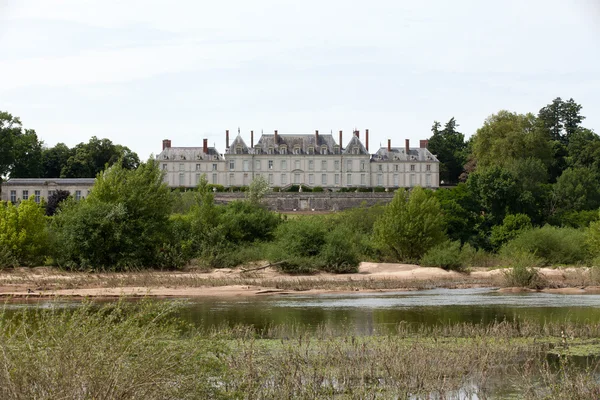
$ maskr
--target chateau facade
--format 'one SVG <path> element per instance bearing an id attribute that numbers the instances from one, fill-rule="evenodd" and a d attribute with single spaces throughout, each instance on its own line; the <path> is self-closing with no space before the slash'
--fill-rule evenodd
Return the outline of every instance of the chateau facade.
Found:
<path id="1" fill-rule="evenodd" d="M 421 186 L 435 188 L 439 187 L 439 161 L 427 148 L 427 140 L 421 140 L 419 147 L 411 147 L 408 139 L 403 147 L 393 147 L 390 138 L 386 147 L 381 147 L 373 154 L 368 153 L 369 131 L 365 130 L 365 144 L 360 140 L 360 131 L 354 131 L 347 145 L 342 148 L 343 136 L 340 130 L 338 143 L 332 134 L 321 134 L 317 131 L 313 134 L 279 134 L 277 130 L 272 134 L 262 134 L 258 141 L 254 144 L 254 131 L 250 133 L 249 147 L 239 133 L 230 145 L 229 131 L 226 131 L 226 150 L 221 155 L 215 147 L 209 147 L 205 138 L 202 147 L 172 147 L 169 139 L 163 140 L 162 151 L 156 157 L 165 173 L 165 180 L 170 187 L 195 187 L 204 174 L 209 183 L 230 187 L 247 186 L 259 175 L 263 176 L 270 186 L 284 188 L 295 184 L 310 187 L 321 187 L 334 190 L 346 187 L 380 187 L 391 188 Z"/>

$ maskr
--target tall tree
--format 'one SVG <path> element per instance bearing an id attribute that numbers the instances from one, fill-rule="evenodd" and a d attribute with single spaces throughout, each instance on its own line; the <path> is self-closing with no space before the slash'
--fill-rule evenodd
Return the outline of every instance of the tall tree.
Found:
<path id="1" fill-rule="evenodd" d="M 68 159 L 61 172 L 61 177 L 68 178 L 75 178 L 94 177 L 100 172 L 104 170 L 106 166 L 110 166 L 121 160 L 121 166 L 127 169 L 135 169 L 139 164 L 139 160 L 138 155 L 125 146 L 113 144 L 111 140 L 107 139 L 99 139 L 95 136 L 90 139 L 88 143 L 80 143 L 73 149 L 73 153 Z"/>
<path id="2" fill-rule="evenodd" d="M 466 159 L 465 149 L 466 145 L 463 134 L 457 131 L 458 125 L 453 117 L 444 125 L 444 129 L 440 129 L 441 125 L 438 121 L 434 121 L 431 131 L 432 135 L 429 139 L 428 147 L 431 152 L 436 155 L 440 163 L 440 179 L 446 183 L 457 183 L 462 172 Z"/>
<path id="3" fill-rule="evenodd" d="M 62 168 L 66 165 L 69 158 L 72 154 L 71 150 L 65 143 L 57 143 L 54 147 L 42 149 L 42 177 L 47 178 L 59 178 L 61 175 Z"/>
<path id="4" fill-rule="evenodd" d="M 20 119 L 6 112 L 0 111 L 0 179 L 7 176 L 12 177 L 33 177 L 38 176 L 41 172 L 41 148 L 42 144 L 33 130 L 24 130 Z"/>
<path id="5" fill-rule="evenodd" d="M 558 141 L 564 145 L 568 145 L 570 137 L 581 127 L 581 122 L 586 118 L 580 114 L 582 106 L 576 103 L 572 98 L 564 102 L 559 96 L 549 104 L 541 109 L 538 114 L 538 117 L 542 123 L 542 125 L 547 131 L 552 139 Z"/>

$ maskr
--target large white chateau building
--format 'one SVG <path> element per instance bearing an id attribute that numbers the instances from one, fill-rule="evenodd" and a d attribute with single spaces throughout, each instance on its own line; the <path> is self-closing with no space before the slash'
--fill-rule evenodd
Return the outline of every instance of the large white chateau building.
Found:
<path id="1" fill-rule="evenodd" d="M 172 147 L 169 139 L 163 140 L 162 151 L 156 157 L 165 173 L 165 179 L 169 186 L 187 188 L 196 186 L 204 174 L 209 183 L 231 187 L 248 186 L 257 175 L 263 176 L 271 186 L 284 188 L 293 185 L 339 189 L 343 187 L 381 187 L 390 188 L 419 186 L 439 188 L 439 161 L 427 148 L 427 140 L 421 140 L 419 147 L 410 147 L 408 139 L 403 147 L 393 147 L 390 138 L 386 147 L 381 147 L 373 154 L 368 153 L 369 131 L 365 130 L 365 144 L 361 142 L 359 130 L 354 132 L 344 148 L 340 130 L 338 143 L 332 134 L 321 134 L 317 131 L 313 134 L 281 134 L 276 131 L 272 134 L 262 134 L 259 140 L 254 144 L 254 132 L 250 131 L 250 146 L 243 140 L 240 134 L 230 143 L 228 130 L 226 133 L 226 149 L 224 154 L 219 153 L 215 147 L 208 147 L 207 139 L 203 140 L 203 147 Z"/>

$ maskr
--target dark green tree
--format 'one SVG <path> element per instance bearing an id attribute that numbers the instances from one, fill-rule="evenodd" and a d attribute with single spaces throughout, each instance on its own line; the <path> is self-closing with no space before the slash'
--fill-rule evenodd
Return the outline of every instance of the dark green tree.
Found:
<path id="1" fill-rule="evenodd" d="M 45 178 L 59 178 L 61 175 L 62 168 L 66 165 L 68 160 L 73 154 L 72 150 L 64 143 L 57 143 L 54 147 L 42 149 L 42 169 L 43 171 L 41 176 Z"/>
<path id="2" fill-rule="evenodd" d="M 6 112 L 0 111 L 0 181 L 3 177 L 24 178 L 40 176 L 41 170 L 41 149 L 42 143 L 38 139 L 34 130 L 24 130 L 20 119 Z"/>
<path id="3" fill-rule="evenodd" d="M 586 118 L 580 114 L 582 106 L 576 103 L 572 98 L 567 101 L 563 101 L 559 96 L 549 104 L 541 109 L 538 114 L 539 119 L 549 135 L 551 139 L 557 141 L 568 147 L 570 137 L 581 127 L 581 122 Z"/>
<path id="4" fill-rule="evenodd" d="M 68 178 L 89 178 L 94 177 L 108 166 L 110 166 L 120 160 L 121 166 L 126 169 L 135 169 L 139 163 L 139 157 L 127 147 L 113 144 L 109 139 L 99 139 L 95 136 L 90 139 L 88 143 L 81 143 L 75 146 L 73 153 L 68 159 L 61 172 L 61 177 Z"/>
<path id="5" fill-rule="evenodd" d="M 436 121 L 432 127 L 432 135 L 429 139 L 428 147 L 431 152 L 436 155 L 440 163 L 440 180 L 446 183 L 457 183 L 461 174 L 463 171 L 463 167 L 466 162 L 466 145 L 463 134 L 457 131 L 458 125 L 453 117 L 444 126 L 440 131 L 441 124 Z"/>

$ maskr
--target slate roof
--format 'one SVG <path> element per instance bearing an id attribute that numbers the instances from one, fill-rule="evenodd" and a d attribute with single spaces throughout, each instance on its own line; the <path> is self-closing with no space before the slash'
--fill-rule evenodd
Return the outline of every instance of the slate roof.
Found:
<path id="1" fill-rule="evenodd" d="M 209 160 L 222 161 L 224 160 L 223 156 L 219 153 L 215 147 L 208 147 L 208 154 L 204 154 L 203 147 L 169 147 L 161 151 L 156 157 L 157 160 L 191 161 L 196 160 Z"/>
<path id="2" fill-rule="evenodd" d="M 342 153 L 346 155 L 357 154 L 357 153 L 354 153 L 354 148 L 358 147 L 358 154 L 363 155 L 365 155 L 369 154 L 368 152 L 360 140 L 356 135 L 352 135 L 351 139 L 347 146 L 346 147 Z"/>
<path id="3" fill-rule="evenodd" d="M 401 147 L 392 147 L 390 152 L 387 147 L 382 147 L 372 156 L 371 160 L 376 162 L 379 161 L 392 161 L 396 160 L 401 161 L 422 161 L 439 162 L 437 158 L 426 148 L 409 148 L 408 156 L 405 152 L 405 148 Z"/>
<path id="4" fill-rule="evenodd" d="M 254 154 L 268 154 L 269 148 L 273 148 L 276 154 L 280 154 L 280 147 L 287 146 L 287 154 L 294 154 L 294 149 L 299 148 L 300 154 L 308 154 L 310 147 L 314 147 L 314 154 L 334 154 L 336 144 L 332 134 L 319 134 L 317 143 L 317 136 L 314 134 L 277 134 L 278 139 L 275 143 L 275 134 L 263 134 L 253 149 Z M 325 146 L 325 152 L 323 152 L 323 146 Z"/>

